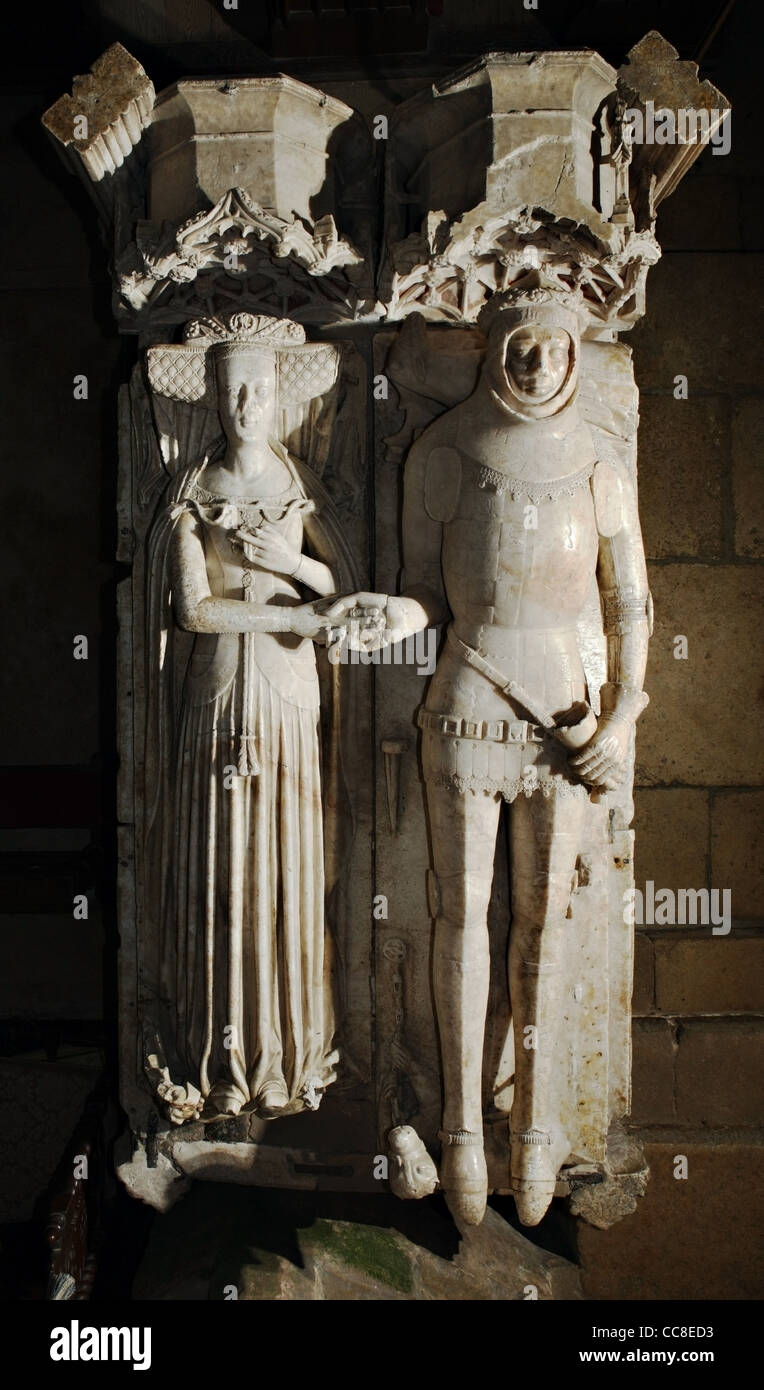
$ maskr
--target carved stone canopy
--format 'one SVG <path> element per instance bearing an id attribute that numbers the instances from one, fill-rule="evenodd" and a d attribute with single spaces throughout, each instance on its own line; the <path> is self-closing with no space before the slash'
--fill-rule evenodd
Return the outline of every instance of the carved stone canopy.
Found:
<path id="1" fill-rule="evenodd" d="M 674 189 L 728 110 L 729 102 L 658 34 L 650 33 L 633 49 L 617 74 L 596 52 L 491 53 L 400 104 L 392 116 L 384 150 L 386 169 L 383 245 L 376 246 L 377 200 L 376 146 L 364 121 L 344 103 L 289 77 L 182 80 L 155 98 L 149 77 L 117 43 L 43 117 L 47 128 L 86 177 L 115 238 L 116 307 L 123 329 L 150 332 L 152 324 L 179 324 L 206 311 L 217 296 L 229 311 L 281 314 L 315 326 L 399 318 L 418 311 L 434 322 L 474 324 L 485 303 L 536 267 L 583 297 L 591 333 L 628 329 L 644 312 L 646 275 L 661 253 L 654 233 L 657 204 Z M 710 117 L 682 143 L 632 145 L 623 137 L 625 108 L 644 111 L 650 102 L 670 111 L 695 107 Z"/>

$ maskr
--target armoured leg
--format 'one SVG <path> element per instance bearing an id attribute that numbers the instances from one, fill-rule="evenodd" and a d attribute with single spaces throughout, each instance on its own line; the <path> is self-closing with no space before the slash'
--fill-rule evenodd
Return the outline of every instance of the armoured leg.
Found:
<path id="1" fill-rule="evenodd" d="M 494 850 L 500 806 L 498 798 L 466 796 L 428 784 L 427 793 L 436 888 L 433 985 L 441 1048 L 444 1093 L 441 1180 L 450 1209 L 456 1220 L 478 1225 L 484 1215 L 487 1193 L 487 1177 L 482 1138 L 482 1061 L 490 966 L 487 919 L 492 883 Z"/>
<path id="2" fill-rule="evenodd" d="M 563 986 L 561 967 L 566 917 L 585 806 L 581 800 L 536 794 L 529 798 L 518 798 L 511 808 L 512 915 L 509 956 L 509 978 L 515 1042 L 515 1086 L 511 1120 L 511 1180 L 520 1219 L 526 1226 L 539 1223 L 552 1200 L 559 1164 L 567 1157 L 568 1145 L 560 1124 L 558 1100 L 559 1074 L 558 1038 Z"/>

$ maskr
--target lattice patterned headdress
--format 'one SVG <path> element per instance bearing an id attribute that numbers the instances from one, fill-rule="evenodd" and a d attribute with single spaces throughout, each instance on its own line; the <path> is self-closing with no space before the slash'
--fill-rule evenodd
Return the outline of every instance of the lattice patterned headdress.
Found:
<path id="1" fill-rule="evenodd" d="M 242 352 L 267 355 L 275 364 L 279 408 L 306 401 L 329 391 L 336 381 L 340 360 L 340 349 L 334 344 L 307 343 L 303 326 L 290 320 L 241 312 L 227 318 L 206 318 L 193 320 L 185 326 L 183 344 L 161 344 L 147 349 L 147 370 L 151 389 L 157 395 L 214 410 L 218 407 L 214 363 L 221 357 Z"/>

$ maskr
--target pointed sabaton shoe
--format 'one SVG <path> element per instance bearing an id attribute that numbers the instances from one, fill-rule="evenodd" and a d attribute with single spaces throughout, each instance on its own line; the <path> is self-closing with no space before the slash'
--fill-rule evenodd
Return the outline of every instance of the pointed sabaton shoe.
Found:
<path id="1" fill-rule="evenodd" d="M 529 1227 L 538 1225 L 546 1213 L 554 1196 L 556 1185 L 556 1171 L 551 1154 L 551 1136 L 543 1131 L 531 1129 L 511 1135 L 511 1184 L 519 1220 L 522 1225 Z"/>
<path id="2" fill-rule="evenodd" d="M 450 1132 L 438 1131 L 442 1146 L 442 1154 L 439 1177 L 448 1207 L 457 1225 L 477 1226 L 481 1223 L 485 1214 L 488 1189 L 487 1172 L 482 1135 L 465 1130 Z"/>

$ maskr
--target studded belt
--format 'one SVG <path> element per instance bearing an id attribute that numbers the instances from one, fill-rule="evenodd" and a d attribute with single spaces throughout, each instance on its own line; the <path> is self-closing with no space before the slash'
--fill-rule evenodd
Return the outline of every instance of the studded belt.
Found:
<path id="1" fill-rule="evenodd" d="M 417 719 L 419 729 L 433 731 L 445 736 L 508 743 L 542 742 L 545 734 L 543 726 L 526 721 L 471 721 L 464 718 L 438 714 L 425 710 L 420 710 Z"/>

